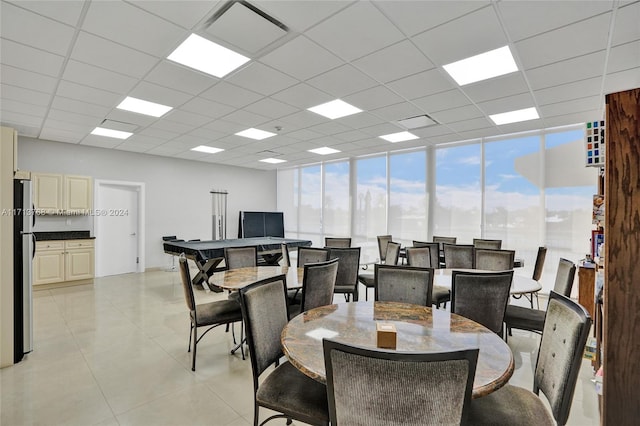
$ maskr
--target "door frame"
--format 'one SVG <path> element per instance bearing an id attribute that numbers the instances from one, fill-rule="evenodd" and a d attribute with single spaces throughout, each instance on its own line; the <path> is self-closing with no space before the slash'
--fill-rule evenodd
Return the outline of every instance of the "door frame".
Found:
<path id="1" fill-rule="evenodd" d="M 138 192 L 138 215 L 137 219 L 138 223 L 137 240 L 137 252 L 138 262 L 136 272 L 145 272 L 145 183 L 141 182 L 120 181 L 112 180 L 94 179 L 94 235 L 98 241 L 102 232 L 103 223 L 102 216 L 95 213 L 102 210 L 102 206 L 100 205 L 103 188 L 107 186 L 117 186 L 129 188 Z M 107 259 L 103 258 L 104 254 L 100 252 L 100 242 L 95 245 L 95 276 L 99 277 L 103 276 L 103 264 Z"/>

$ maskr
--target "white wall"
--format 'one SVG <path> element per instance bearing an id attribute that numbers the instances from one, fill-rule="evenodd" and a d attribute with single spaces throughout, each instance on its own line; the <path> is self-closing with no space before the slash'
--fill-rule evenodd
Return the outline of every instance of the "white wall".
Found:
<path id="1" fill-rule="evenodd" d="M 185 240 L 198 238 L 205 240 L 212 238 L 212 211 L 210 190 L 215 189 L 228 190 L 227 238 L 235 238 L 237 234 L 239 211 L 276 211 L 276 172 L 236 167 L 122 151 L 19 137 L 18 144 L 18 167 L 22 170 L 91 176 L 95 179 L 115 180 L 145 183 L 146 201 L 145 255 L 147 268 L 167 266 L 167 259 L 163 251 L 161 237 L 165 235 L 174 235 Z M 65 217 L 52 217 L 39 221 L 37 231 L 94 229 L 91 220 L 70 217 L 68 223 Z"/>

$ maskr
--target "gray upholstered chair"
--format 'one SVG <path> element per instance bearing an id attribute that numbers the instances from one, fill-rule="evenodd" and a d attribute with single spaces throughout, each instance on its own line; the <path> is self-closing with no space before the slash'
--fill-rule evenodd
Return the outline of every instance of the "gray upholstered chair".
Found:
<path id="1" fill-rule="evenodd" d="M 470 408 L 469 424 L 514 425 L 565 425 L 569 415 L 586 341 L 588 337 L 592 319 L 584 308 L 567 297 L 551 292 L 534 374 L 533 392 L 519 387 L 508 385 L 486 396 L 472 401 Z M 538 395 L 540 391 L 545 395 L 551 409 L 550 413 Z"/>
<path id="2" fill-rule="evenodd" d="M 473 245 L 444 244 L 444 253 L 445 267 L 449 268 L 474 269 L 474 249 Z"/>
<path id="3" fill-rule="evenodd" d="M 351 238 L 343 237 L 326 237 L 325 240 L 325 247 L 351 247 Z"/>
<path id="4" fill-rule="evenodd" d="M 441 252 L 444 248 L 444 244 L 457 244 L 457 237 L 436 236 L 432 236 L 432 242 L 435 242 L 439 244 L 439 248 Z"/>
<path id="5" fill-rule="evenodd" d="M 333 303 L 334 291 L 338 268 L 338 258 L 324 262 L 308 264 L 304 266 L 304 271 L 300 304 L 290 305 L 289 313 L 291 317 L 317 307 L 329 305 Z"/>
<path id="6" fill-rule="evenodd" d="M 415 304 L 425 306 L 431 306 L 432 302 L 433 280 L 433 269 L 419 267 L 399 265 L 395 266 L 391 265 L 383 265 L 375 264 L 375 301 L 390 301 Z"/>
<path id="7" fill-rule="evenodd" d="M 197 344 L 210 330 L 218 326 L 242 321 L 242 316 L 239 304 L 235 301 L 231 300 L 223 300 L 200 304 L 196 304 L 192 286 L 191 279 L 186 257 L 182 254 L 179 259 L 179 266 L 183 290 L 187 306 L 190 312 L 190 333 L 188 351 L 192 351 L 192 371 L 195 371 Z M 208 327 L 199 337 L 197 331 L 199 327 Z M 191 344 L 193 341 L 193 349 Z"/>
<path id="8" fill-rule="evenodd" d="M 291 265 L 290 255 L 288 247 L 286 244 L 282 243 L 281 246 L 281 253 L 282 255 L 281 266 L 290 267 Z"/>
<path id="9" fill-rule="evenodd" d="M 329 411 L 332 426 L 433 425 L 451 425 L 466 424 L 477 363 L 478 349 L 469 349 L 452 352 L 414 353 L 356 347 L 324 339 L 323 343 Z"/>
<path id="10" fill-rule="evenodd" d="M 279 362 L 283 356 L 280 340 L 280 336 L 288 321 L 286 293 L 286 275 L 279 275 L 255 283 L 240 290 L 240 298 L 250 354 L 254 389 L 254 426 L 259 424 L 259 407 L 264 407 L 279 413 L 264 420 L 263 424 L 275 418 L 288 418 L 315 425 L 329 425 L 326 386 L 306 376 L 288 362 Z M 260 380 L 264 372 L 275 363 L 276 367 L 264 379 Z"/>
<path id="11" fill-rule="evenodd" d="M 245 267 L 250 267 L 257 266 L 257 247 L 253 246 L 248 246 L 246 247 L 225 247 L 224 252 L 225 264 L 227 269 L 235 269 Z"/>
<path id="12" fill-rule="evenodd" d="M 544 326 L 544 322 L 546 311 L 514 305 L 508 305 L 505 316 L 505 323 L 509 333 L 513 328 L 527 330 L 537 332 L 542 332 Z M 576 270 L 576 264 L 566 259 L 560 258 L 553 291 L 567 297 L 570 297 Z"/>
<path id="13" fill-rule="evenodd" d="M 431 256 L 430 253 L 431 249 L 427 246 L 422 247 L 408 247 L 405 249 L 407 264 L 408 266 L 412 266 L 426 268 L 432 268 Z"/>
<path id="14" fill-rule="evenodd" d="M 435 242 L 425 242 L 413 240 L 413 247 L 419 248 L 420 247 L 428 247 L 430 250 L 430 267 L 435 269 L 440 268 L 440 247 L 439 243 Z"/>
<path id="15" fill-rule="evenodd" d="M 350 248 L 330 248 L 329 259 L 339 258 L 338 269 L 334 291 L 334 293 L 344 294 L 347 301 L 351 300 L 358 301 L 358 277 L 361 247 L 352 247 Z"/>
<path id="16" fill-rule="evenodd" d="M 439 267 L 439 250 L 438 243 L 431 243 L 427 242 L 413 241 L 414 247 L 410 247 L 406 248 L 406 253 L 407 263 L 409 266 L 428 267 L 435 269 Z M 450 291 L 448 288 L 434 285 L 432 292 L 432 304 L 439 308 L 443 303 L 446 308 L 446 303 L 450 301 Z"/>
<path id="17" fill-rule="evenodd" d="M 384 258 L 385 260 L 381 262 L 381 264 L 392 265 L 397 265 L 398 263 L 401 245 L 395 242 L 390 241 L 386 243 L 386 252 Z M 369 270 L 359 274 L 357 280 L 365 286 L 365 300 L 368 300 L 368 288 L 375 288 L 375 276 L 374 271 Z"/>
<path id="18" fill-rule="evenodd" d="M 479 323 L 502 337 L 505 312 L 509 297 L 510 289 L 513 277 L 513 271 L 491 272 L 452 271 L 452 280 L 451 312 L 463 316 Z"/>
<path id="19" fill-rule="evenodd" d="M 497 271 L 512 270 L 514 267 L 515 251 L 511 250 L 487 249 L 475 248 L 474 253 L 474 265 L 476 269 L 482 270 Z"/>
<path id="20" fill-rule="evenodd" d="M 312 263 L 323 262 L 329 260 L 329 254 L 330 250 L 327 248 L 305 247 L 299 247 L 297 252 L 297 266 L 302 267 L 308 263 Z"/>
<path id="21" fill-rule="evenodd" d="M 381 263 L 385 261 L 387 249 L 387 244 L 392 241 L 392 235 L 380 235 L 378 236 L 377 237 L 377 241 L 379 253 L 379 258 Z"/>
<path id="22" fill-rule="evenodd" d="M 547 251 L 546 247 L 542 246 L 538 248 L 534 269 L 532 275 L 532 279 L 536 281 L 540 280 L 543 270 Z M 539 310 L 538 292 L 533 292 L 528 295 L 524 294 L 525 298 L 529 300 L 532 310 L 534 297 Z M 523 295 L 523 293 L 519 295 L 511 295 L 515 299 L 520 299 Z"/>
<path id="23" fill-rule="evenodd" d="M 478 249 L 491 249 L 500 250 L 502 245 L 502 240 L 494 239 L 484 239 L 474 238 L 473 241 L 473 246 Z"/>

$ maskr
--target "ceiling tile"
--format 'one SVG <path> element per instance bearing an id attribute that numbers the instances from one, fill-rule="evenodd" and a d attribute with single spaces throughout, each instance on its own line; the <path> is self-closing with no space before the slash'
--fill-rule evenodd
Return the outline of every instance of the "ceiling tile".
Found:
<path id="1" fill-rule="evenodd" d="M 95 124 L 89 123 L 84 123 L 73 122 L 62 120 L 56 119 L 56 113 L 46 119 L 43 125 L 43 130 L 47 129 L 48 130 L 54 129 L 59 130 L 71 132 L 76 132 L 81 134 L 82 137 L 88 134 L 96 127 Z M 69 117 L 61 117 L 67 119 Z"/>
<path id="2" fill-rule="evenodd" d="M 323 136 L 320 133 L 312 131 L 308 129 L 300 129 L 286 134 L 291 138 L 302 140 L 309 140 L 317 138 Z"/>
<path id="3" fill-rule="evenodd" d="M 333 121 L 326 122 L 319 124 L 310 127 L 309 130 L 320 133 L 324 135 L 331 135 L 345 132 L 352 129 L 338 122 L 338 120 L 331 120 Z"/>
<path id="4" fill-rule="evenodd" d="M 494 10 L 490 5 L 484 8 L 449 22 L 412 38 L 419 49 L 423 51 L 431 61 L 440 66 L 507 45 L 508 42 L 502 29 L 498 18 Z"/>
<path id="5" fill-rule="evenodd" d="M 358 130 L 353 130 L 351 131 L 345 132 L 333 135 L 335 138 L 345 142 L 351 142 L 366 139 L 372 137 L 365 133 Z"/>
<path id="6" fill-rule="evenodd" d="M 376 86 L 376 82 L 350 65 L 345 65 L 327 72 L 308 80 L 308 84 L 313 86 L 336 97 L 341 98 L 350 94 Z"/>
<path id="7" fill-rule="evenodd" d="M 615 26 L 613 30 L 612 41 L 612 45 L 614 46 L 631 41 L 640 40 L 640 25 L 637 24 L 640 22 L 640 2 L 635 2 L 635 3 L 619 8 L 617 12 Z"/>
<path id="8" fill-rule="evenodd" d="M 246 107 L 245 110 L 273 119 L 289 115 L 299 110 L 298 109 L 282 102 L 269 98 L 264 98 Z"/>
<path id="9" fill-rule="evenodd" d="M 604 98 L 597 96 L 593 96 L 545 105 L 540 107 L 540 115 L 543 117 L 548 117 L 573 113 L 597 109 L 605 104 Z"/>
<path id="10" fill-rule="evenodd" d="M 634 89 L 640 87 L 640 67 L 607 75 L 605 79 L 604 90 L 605 94 Z"/>
<path id="11" fill-rule="evenodd" d="M 41 117 L 46 117 L 48 109 L 47 106 L 40 106 L 20 101 L 19 100 L 7 99 L 3 97 L 2 102 L 0 105 L 3 110 L 7 111 L 11 111 L 15 113 L 26 114 Z"/>
<path id="12" fill-rule="evenodd" d="M 579 123 L 584 125 L 585 122 L 595 120 L 599 120 L 604 118 L 602 109 L 598 109 L 596 110 L 586 111 L 564 115 L 544 119 L 544 126 L 547 127 L 565 126 L 569 123 L 573 124 L 577 124 Z"/>
<path id="13" fill-rule="evenodd" d="M 612 14 L 608 13 L 599 16 L 527 39 L 515 44 L 517 52 L 524 69 L 529 69 L 605 49 L 607 45 L 607 36 L 609 29 L 609 22 Z"/>
<path id="14" fill-rule="evenodd" d="M 290 128 L 300 129 L 323 123 L 327 120 L 325 118 L 317 114 L 304 110 L 281 118 L 281 120 L 288 124 Z"/>
<path id="15" fill-rule="evenodd" d="M 247 128 L 241 124 L 235 123 L 230 122 L 225 120 L 216 120 L 203 126 L 203 129 L 209 129 L 214 131 L 220 133 L 227 135 L 234 134 Z"/>
<path id="16" fill-rule="evenodd" d="M 364 133 L 377 138 L 378 136 L 397 132 L 406 130 L 397 124 L 387 123 L 380 124 L 361 129 L 360 130 Z"/>
<path id="17" fill-rule="evenodd" d="M 330 101 L 333 98 L 328 94 L 323 92 L 305 83 L 301 83 L 284 90 L 272 96 L 272 98 L 279 100 L 293 106 L 305 109 Z"/>
<path id="18" fill-rule="evenodd" d="M 384 86 L 376 86 L 369 89 L 344 97 L 343 100 L 353 105 L 357 105 L 363 110 L 368 111 L 398 103 L 404 100 L 404 99 Z"/>
<path id="19" fill-rule="evenodd" d="M 463 106 L 464 107 L 453 108 L 448 110 L 436 112 L 430 115 L 437 121 L 441 123 L 452 123 L 461 121 L 466 120 L 470 120 L 478 117 L 482 117 L 485 115 L 475 106 L 473 105 Z"/>
<path id="20" fill-rule="evenodd" d="M 161 118 L 164 119 L 190 125 L 192 126 L 199 127 L 213 120 L 209 117 L 198 114 L 185 111 L 178 109 L 174 109 Z"/>
<path id="21" fill-rule="evenodd" d="M 163 60 L 144 77 L 146 81 L 194 95 L 199 94 L 219 81 L 218 79 L 203 73 L 197 72 L 189 68 L 181 66 L 168 60 Z"/>
<path id="22" fill-rule="evenodd" d="M 340 118 L 340 123 L 344 125 L 354 129 L 358 129 L 375 125 L 385 120 L 380 118 L 376 115 L 365 112 L 360 113 Z"/>
<path id="23" fill-rule="evenodd" d="M 19 7 L 30 10 L 38 14 L 61 22 L 72 26 L 76 26 L 80 17 L 82 10 L 84 6 L 84 2 L 80 1 L 56 0 L 33 0 L 31 1 L 21 1 L 18 3 Z"/>
<path id="24" fill-rule="evenodd" d="M 66 81 L 61 80 L 56 93 L 59 96 L 87 102 L 98 105 L 110 107 L 114 107 L 123 99 L 122 95 Z"/>
<path id="25" fill-rule="evenodd" d="M 190 34 L 183 29 L 156 16 L 124 2 L 106 1 L 91 2 L 83 23 L 82 28 L 85 31 L 158 57 L 165 57 Z"/>
<path id="26" fill-rule="evenodd" d="M 113 121 L 137 125 L 141 127 L 145 127 L 153 123 L 158 120 L 158 118 L 142 114 L 140 114 L 115 108 L 105 115 L 105 118 Z"/>
<path id="27" fill-rule="evenodd" d="M 150 71 L 159 60 L 154 57 L 90 34 L 81 31 L 77 39 L 72 52 L 71 57 L 79 61 L 139 78 L 141 78 Z"/>
<path id="28" fill-rule="evenodd" d="M 599 1 L 582 0 L 580 1 L 526 1 L 521 2 L 509 1 L 498 3 L 498 7 L 502 15 L 505 25 L 512 40 L 516 41 L 558 28 L 611 10 L 613 2 L 605 0 Z"/>
<path id="29" fill-rule="evenodd" d="M 180 107 L 183 110 L 200 114 L 213 118 L 218 118 L 230 113 L 236 109 L 233 107 L 198 97 L 196 97 L 187 102 Z"/>
<path id="30" fill-rule="evenodd" d="M 567 83 L 574 81 L 593 77 L 602 73 L 605 56 L 605 52 L 601 51 L 579 57 L 526 71 L 531 88 L 536 90 Z"/>
<path id="31" fill-rule="evenodd" d="M 412 101 L 419 108 L 428 113 L 454 108 L 470 104 L 469 99 L 458 89 L 454 89 L 432 95 L 416 99 Z"/>
<path id="32" fill-rule="evenodd" d="M 192 127 L 188 125 L 172 121 L 166 120 L 157 120 L 147 129 L 155 129 L 168 132 L 175 133 L 179 135 L 185 134 L 192 130 Z"/>
<path id="33" fill-rule="evenodd" d="M 359 59 L 352 64 L 378 81 L 383 82 L 387 82 L 430 69 L 435 66 L 408 40 L 403 41 L 378 51 Z"/>
<path id="34" fill-rule="evenodd" d="M 490 100 L 518 94 L 528 92 L 529 90 L 527 83 L 524 78 L 522 72 L 516 72 L 463 86 L 460 90 L 464 92 L 469 98 L 475 102 L 482 102 Z"/>
<path id="35" fill-rule="evenodd" d="M 13 100 L 44 107 L 48 106 L 51 98 L 49 94 L 21 87 L 10 85 L 3 82 L 0 86 L 0 96 L 3 101 L 8 100 Z"/>
<path id="36" fill-rule="evenodd" d="M 622 71 L 640 66 L 640 40 L 632 42 L 614 47 L 610 49 L 607 65 L 607 73 L 613 73 Z M 639 25 L 640 27 L 640 20 Z"/>
<path id="37" fill-rule="evenodd" d="M 257 62 L 253 62 L 246 67 L 235 73 L 227 79 L 229 82 L 244 88 L 267 96 L 287 88 L 296 84 L 298 80 L 267 66 Z"/>
<path id="38" fill-rule="evenodd" d="M 255 127 L 260 125 L 265 122 L 269 121 L 269 118 L 264 116 L 247 111 L 243 110 L 237 110 L 233 112 L 224 116 L 224 120 L 234 123 L 240 124 L 249 127 Z"/>
<path id="39" fill-rule="evenodd" d="M 203 31 L 208 34 L 212 35 L 218 39 L 238 48 L 243 52 L 251 54 L 256 53 L 287 34 L 285 30 L 248 7 L 244 4 L 239 2 L 233 2 L 230 7 Z M 246 31 L 249 27 L 252 31 Z"/>
<path id="40" fill-rule="evenodd" d="M 55 77 L 59 75 L 63 63 L 64 57 L 27 46 L 2 38 L 0 41 L 0 50 L 2 53 L 0 56 L 0 62 L 3 64 Z"/>
<path id="41" fill-rule="evenodd" d="M 439 69 L 434 69 L 417 74 L 389 83 L 388 86 L 399 94 L 407 99 L 415 99 L 440 92 L 452 89 L 455 87 L 452 81 L 443 75 Z"/>
<path id="42" fill-rule="evenodd" d="M 155 0 L 129 0 L 129 2 L 135 6 L 148 11 L 169 21 L 188 29 L 192 28 L 206 17 L 210 16 L 217 7 L 224 2 L 215 0 L 208 1 L 196 0 L 181 0 L 177 1 Z"/>
<path id="43" fill-rule="evenodd" d="M 437 1 L 433 0 L 421 2 L 412 0 L 406 1 L 384 1 L 375 1 L 374 4 L 379 8 L 397 25 L 402 28 L 405 34 L 412 36 L 423 31 L 437 26 L 485 6 L 490 3 L 486 1 Z"/>
<path id="44" fill-rule="evenodd" d="M 131 77 L 104 69 L 78 62 L 73 60 L 69 60 L 66 65 L 62 78 L 68 81 L 120 94 L 126 94 L 134 87 L 138 80 Z"/>
<path id="45" fill-rule="evenodd" d="M 2 82 L 8 84 L 15 86 L 34 90 L 46 93 L 51 93 L 55 88 L 57 83 L 56 80 L 52 77 L 37 73 L 24 70 L 7 65 L 0 65 L 0 73 Z"/>
<path id="46" fill-rule="evenodd" d="M 17 113 L 12 111 L 4 110 L 4 107 L 0 106 L 0 118 L 3 125 L 13 127 L 18 129 L 19 131 L 21 127 L 29 128 L 31 127 L 39 129 L 43 122 L 44 117 L 21 113 Z"/>
<path id="47" fill-rule="evenodd" d="M 189 135 L 202 138 L 208 141 L 214 141 L 223 137 L 227 135 L 226 133 L 218 132 L 206 127 L 203 127 L 192 130 Z"/>
<path id="48" fill-rule="evenodd" d="M 487 115 L 500 113 L 518 110 L 535 106 L 534 100 L 531 94 L 529 92 L 501 98 L 480 103 L 476 105 Z"/>
<path id="49" fill-rule="evenodd" d="M 289 0 L 254 0 L 253 3 L 257 6 L 282 22 L 293 30 L 302 31 L 314 25 L 346 7 L 352 2 L 341 0 L 334 1 L 328 0 L 307 0 L 299 2 L 293 2 Z"/>
<path id="50" fill-rule="evenodd" d="M 404 36 L 375 6 L 367 2 L 357 2 L 307 31 L 308 37 L 333 52 L 340 57 L 349 61 L 366 55 L 401 40 Z"/>
<path id="51" fill-rule="evenodd" d="M 240 108 L 256 101 L 263 97 L 259 94 L 222 81 L 204 92 L 200 96 L 207 99 L 227 105 L 229 105 Z"/>
<path id="52" fill-rule="evenodd" d="M 94 127 L 99 125 L 102 120 L 92 116 L 59 110 L 51 109 L 48 114 L 48 119 L 64 122 L 82 125 L 90 127 Z"/>
<path id="53" fill-rule="evenodd" d="M 56 54 L 64 56 L 67 52 L 74 35 L 74 28 L 70 26 L 57 22 L 13 5 L 3 2 L 2 5 L 2 11 L 0 18 L 0 26 L 2 29 L 2 38 L 11 40 Z"/>
<path id="54" fill-rule="evenodd" d="M 534 96 L 538 105 L 545 105 L 560 102 L 567 99 L 573 99 L 579 97 L 594 95 L 599 94 L 602 86 L 602 78 L 600 77 L 593 78 L 565 84 L 535 91 Z"/>
<path id="55" fill-rule="evenodd" d="M 39 135 L 39 139 L 61 142 L 72 143 L 76 144 L 80 142 L 80 141 L 85 135 L 81 135 L 74 131 L 68 131 L 51 128 L 44 128 Z"/>
<path id="56" fill-rule="evenodd" d="M 260 61 L 268 65 L 300 80 L 305 80 L 341 65 L 344 62 L 327 50 L 319 46 L 314 42 L 303 36 L 299 36 L 261 58 Z"/>
<path id="57" fill-rule="evenodd" d="M 136 134 L 148 137 L 165 142 L 180 135 L 175 132 L 168 131 L 156 128 L 147 127 Z"/>
<path id="58" fill-rule="evenodd" d="M 130 92 L 130 96 L 144 100 L 158 103 L 176 108 L 183 104 L 192 98 L 192 96 L 182 92 L 147 82 L 141 82 Z"/>
<path id="59" fill-rule="evenodd" d="M 402 102 L 394 105 L 388 106 L 371 111 L 371 113 L 387 121 L 396 121 L 404 119 L 418 116 L 424 114 L 424 112 L 412 104 L 406 102 Z"/>

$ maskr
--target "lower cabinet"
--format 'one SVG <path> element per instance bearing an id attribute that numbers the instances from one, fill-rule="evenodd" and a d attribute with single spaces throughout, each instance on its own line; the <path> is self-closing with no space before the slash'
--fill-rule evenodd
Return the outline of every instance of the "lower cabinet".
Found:
<path id="1" fill-rule="evenodd" d="M 40 241 L 36 242 L 36 251 L 33 266 L 33 286 L 65 282 L 94 279 L 95 250 L 94 245 L 94 240 L 90 239 L 88 240 L 72 240 Z"/>

